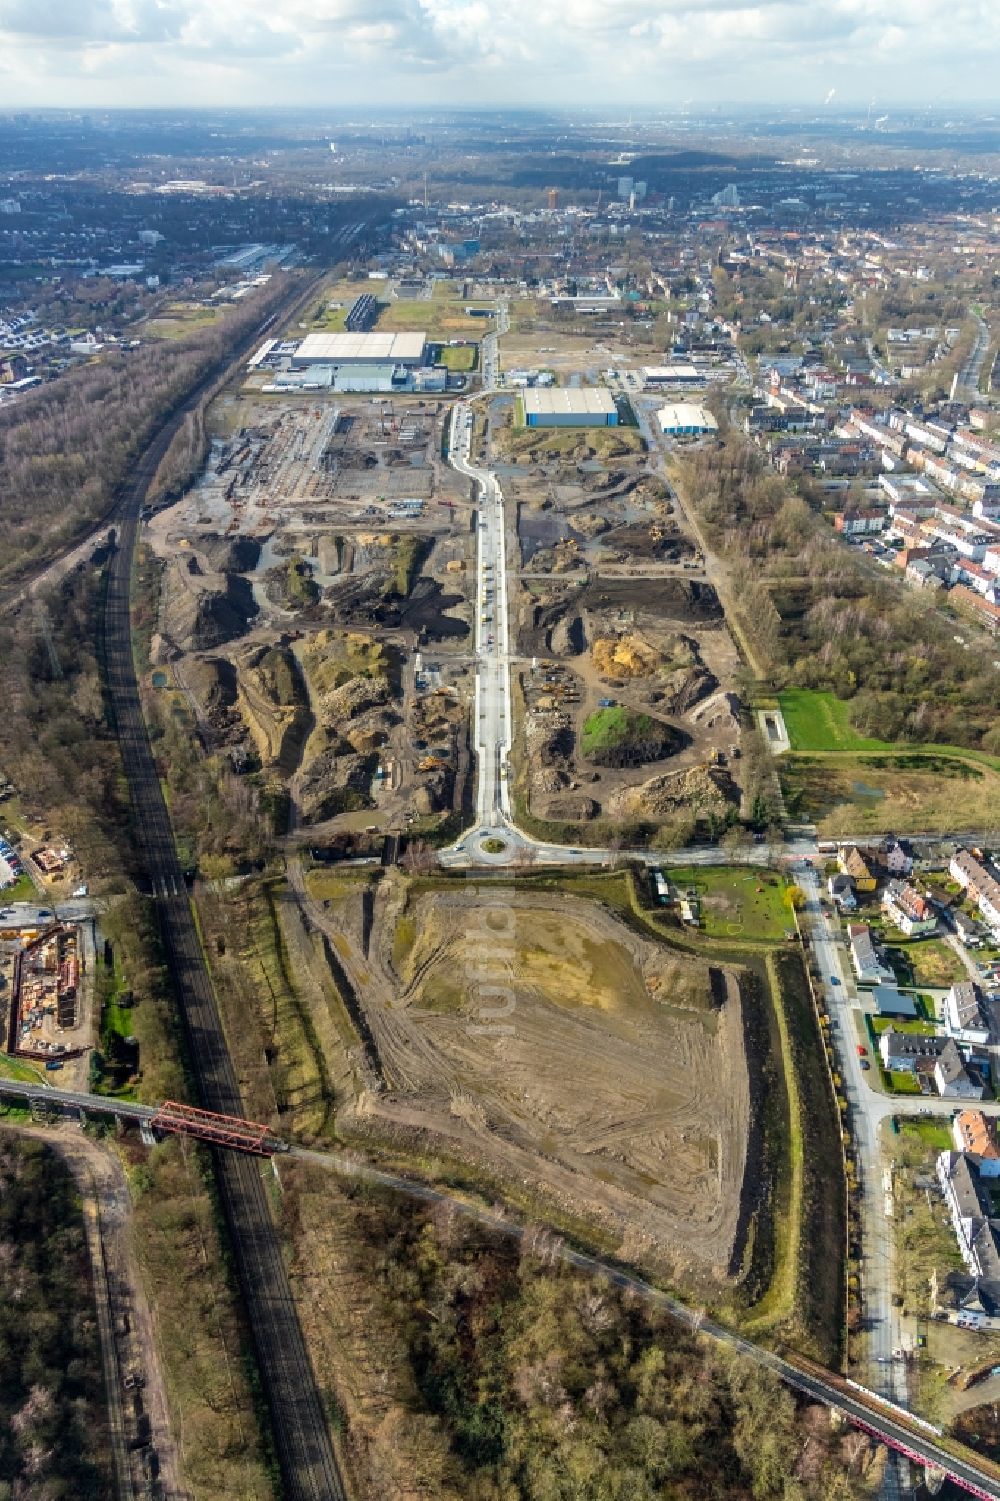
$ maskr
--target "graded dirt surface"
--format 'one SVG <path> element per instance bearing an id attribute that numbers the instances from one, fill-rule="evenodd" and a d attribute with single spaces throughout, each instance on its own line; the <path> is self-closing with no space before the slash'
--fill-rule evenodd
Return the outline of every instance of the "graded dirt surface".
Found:
<path id="1" fill-rule="evenodd" d="M 733 974 L 635 934 L 604 908 L 575 897 L 489 886 L 413 892 L 398 874 L 379 888 L 372 943 L 363 969 L 369 983 L 358 991 L 385 1066 L 387 1091 L 363 1104 L 363 1113 L 452 1139 L 452 1149 L 553 1197 L 563 1206 L 650 1245 L 679 1272 L 724 1278 L 733 1260 L 749 1128 L 750 1088 L 739 987 Z"/>

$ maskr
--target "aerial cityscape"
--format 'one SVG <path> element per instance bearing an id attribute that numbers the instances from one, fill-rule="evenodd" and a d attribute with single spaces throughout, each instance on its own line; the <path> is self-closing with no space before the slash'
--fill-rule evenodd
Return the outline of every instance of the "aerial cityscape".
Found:
<path id="1" fill-rule="evenodd" d="M 0 125 L 0 1501 L 676 1501 L 676 1497 L 806 1501 L 1000 1494 L 1000 113 L 989 97 L 1000 15 L 974 1 L 758 6 L 519 7 L 494 20 L 470 3 L 124 4 L 0 3 L 8 95 Z"/>

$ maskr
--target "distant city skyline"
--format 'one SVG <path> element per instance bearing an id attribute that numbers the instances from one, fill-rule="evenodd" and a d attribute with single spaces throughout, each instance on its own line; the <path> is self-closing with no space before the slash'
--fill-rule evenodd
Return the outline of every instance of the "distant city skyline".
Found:
<path id="1" fill-rule="evenodd" d="M 498 7 L 479 0 L 0 0 L 0 67 L 5 107 L 298 106 L 416 107 L 503 106 L 703 107 L 718 101 L 827 108 L 876 105 L 882 112 L 919 103 L 941 118 L 969 101 L 995 98 L 995 61 L 1000 52 L 1000 7 L 992 0 L 657 0 L 510 0 Z"/>

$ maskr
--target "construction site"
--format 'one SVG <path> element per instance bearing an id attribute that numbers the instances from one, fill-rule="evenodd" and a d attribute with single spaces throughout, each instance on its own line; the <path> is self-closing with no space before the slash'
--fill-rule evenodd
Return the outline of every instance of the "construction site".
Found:
<path id="1" fill-rule="evenodd" d="M 149 517 L 145 536 L 162 565 L 157 629 L 151 645 L 152 685 L 188 709 L 206 746 L 229 751 L 238 770 L 257 771 L 292 794 L 294 832 L 313 843 L 344 835 L 432 829 L 461 813 L 471 794 L 468 719 L 474 680 L 468 646 L 474 595 L 471 491 L 441 458 L 443 405 L 436 402 L 338 399 L 327 404 L 225 395 L 212 410 L 214 438 L 205 471 L 186 497 Z"/>
<path id="2" fill-rule="evenodd" d="M 15 908 L 0 918 L 0 975 L 4 982 L 0 993 L 6 1001 L 4 1051 L 10 1056 L 29 1060 L 53 1068 L 79 1061 L 90 1042 L 92 999 L 89 993 L 94 962 L 87 929 L 35 916 L 19 916 Z"/>

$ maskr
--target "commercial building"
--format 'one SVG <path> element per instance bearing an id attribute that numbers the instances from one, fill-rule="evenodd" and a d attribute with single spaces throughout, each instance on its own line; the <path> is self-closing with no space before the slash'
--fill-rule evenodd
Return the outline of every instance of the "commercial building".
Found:
<path id="1" fill-rule="evenodd" d="M 408 368 L 417 368 L 426 362 L 426 335 L 422 333 L 351 332 L 347 333 L 313 333 L 303 338 L 291 359 L 292 369 L 306 369 L 313 365 L 329 365 L 336 366 L 386 364 Z"/>
<path id="2" fill-rule="evenodd" d="M 607 388 L 583 388 L 527 389 L 520 398 L 523 406 L 525 424 L 529 427 L 610 427 L 619 425 L 619 413 L 614 397 Z"/>
<path id="3" fill-rule="evenodd" d="M 645 367 L 643 371 L 644 384 L 652 390 L 661 387 L 705 385 L 707 378 L 691 363 L 679 363 L 665 366 Z"/>
<path id="4" fill-rule="evenodd" d="M 661 407 L 658 417 L 662 431 L 670 436 L 697 436 L 713 433 L 718 430 L 717 420 L 704 406 L 694 404 L 683 403 Z"/>

